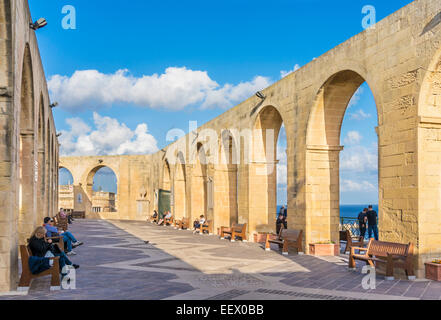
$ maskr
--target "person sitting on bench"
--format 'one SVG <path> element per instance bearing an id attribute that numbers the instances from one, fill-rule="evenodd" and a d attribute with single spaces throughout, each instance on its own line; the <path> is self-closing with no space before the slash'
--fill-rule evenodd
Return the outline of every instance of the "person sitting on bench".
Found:
<path id="1" fill-rule="evenodd" d="M 63 236 L 63 240 L 67 247 L 67 255 L 74 255 L 76 254 L 72 249 L 83 244 L 83 242 L 77 241 L 75 237 L 73 236 L 71 232 L 67 231 L 65 232 L 61 232 L 52 224 L 54 224 L 54 220 L 50 217 L 46 217 L 44 220 L 44 227 L 45 227 L 47 231 L 46 235 L 49 237 L 59 236 L 59 235 Z"/>
<path id="2" fill-rule="evenodd" d="M 194 226 L 193 230 L 199 229 L 201 225 L 203 225 L 204 224 L 206 220 L 205 221 L 204 215 L 201 215 L 199 220 L 195 220 L 194 222 Z"/>
<path id="3" fill-rule="evenodd" d="M 52 239 L 45 240 L 46 231 L 45 227 L 40 226 L 35 229 L 31 236 L 29 240 L 29 248 L 33 256 L 44 258 L 43 257 L 51 258 L 51 257 L 59 256 L 60 272 L 63 272 L 63 266 L 70 265 L 77 269 L 79 268 L 79 265 L 73 264 L 68 258 L 64 252 L 60 251 L 58 247 L 52 245 Z M 51 266 L 54 261 L 50 261 Z M 62 273 L 63 276 L 66 275 Z"/>
<path id="4" fill-rule="evenodd" d="M 158 221 L 158 225 L 162 225 L 166 220 L 166 219 L 170 219 L 172 216 L 171 212 L 169 211 L 167 211 L 165 215 L 164 214 L 163 218 Z"/>

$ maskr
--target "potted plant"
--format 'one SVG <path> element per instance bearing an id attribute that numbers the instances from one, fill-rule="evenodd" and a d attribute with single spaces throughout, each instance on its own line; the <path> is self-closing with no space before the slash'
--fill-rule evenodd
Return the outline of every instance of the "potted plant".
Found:
<path id="1" fill-rule="evenodd" d="M 322 242 L 310 243 L 309 246 L 309 252 L 311 255 L 322 256 L 338 256 L 340 251 L 340 245 L 335 243 L 332 241 L 320 241 Z"/>
<path id="2" fill-rule="evenodd" d="M 425 265 L 425 270 L 426 278 L 428 279 L 437 281 L 441 281 L 441 259 L 435 259 L 430 262 L 426 262 Z"/>

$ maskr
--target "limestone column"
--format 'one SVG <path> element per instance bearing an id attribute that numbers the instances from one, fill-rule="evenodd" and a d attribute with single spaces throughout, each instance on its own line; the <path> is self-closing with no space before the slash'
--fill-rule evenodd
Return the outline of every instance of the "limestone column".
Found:
<path id="1" fill-rule="evenodd" d="M 309 145 L 306 151 L 306 176 L 305 201 L 306 211 L 305 224 L 303 228 L 305 236 L 305 250 L 309 253 L 309 243 L 314 243 L 320 241 L 332 241 L 338 244 L 339 238 L 339 218 L 340 214 L 339 201 L 340 192 L 339 177 L 339 155 L 343 146 Z"/>
<path id="2" fill-rule="evenodd" d="M 35 200 L 34 194 L 35 172 L 34 156 L 32 151 L 34 148 L 34 135 L 32 131 L 29 131 L 20 133 L 20 152 L 19 175 L 19 216 L 18 220 L 19 244 L 26 244 L 26 239 L 30 236 L 34 229 L 36 221 Z"/>

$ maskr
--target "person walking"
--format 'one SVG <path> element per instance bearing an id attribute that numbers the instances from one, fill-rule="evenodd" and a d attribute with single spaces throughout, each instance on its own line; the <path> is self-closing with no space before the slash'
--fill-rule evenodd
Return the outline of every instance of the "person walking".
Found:
<path id="1" fill-rule="evenodd" d="M 364 238 L 366 233 L 367 225 L 367 214 L 368 208 L 364 208 L 363 211 L 358 214 L 358 219 L 360 235 L 361 236 Z"/>
<path id="2" fill-rule="evenodd" d="M 378 242 L 378 229 L 377 225 L 378 215 L 376 211 L 374 210 L 373 209 L 372 205 L 369 205 L 367 213 L 368 229 L 368 234 L 369 238 L 372 238 L 372 232 L 376 241 L 377 240 Z"/>

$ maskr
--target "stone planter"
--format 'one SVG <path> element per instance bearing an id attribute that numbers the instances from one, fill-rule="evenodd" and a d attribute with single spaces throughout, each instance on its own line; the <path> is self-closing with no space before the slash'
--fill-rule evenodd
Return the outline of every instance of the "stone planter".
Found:
<path id="1" fill-rule="evenodd" d="M 266 242 L 267 234 L 269 233 L 259 232 L 258 233 L 254 233 L 254 242 L 259 243 L 264 243 Z"/>
<path id="2" fill-rule="evenodd" d="M 309 252 L 311 255 L 322 256 L 338 256 L 340 252 L 340 245 L 338 244 L 334 244 L 328 243 L 330 244 L 309 244 Z"/>
<path id="3" fill-rule="evenodd" d="M 436 281 L 441 281 L 441 264 L 434 263 L 428 262 L 429 263 L 425 263 L 425 277 L 428 279 Z"/>

